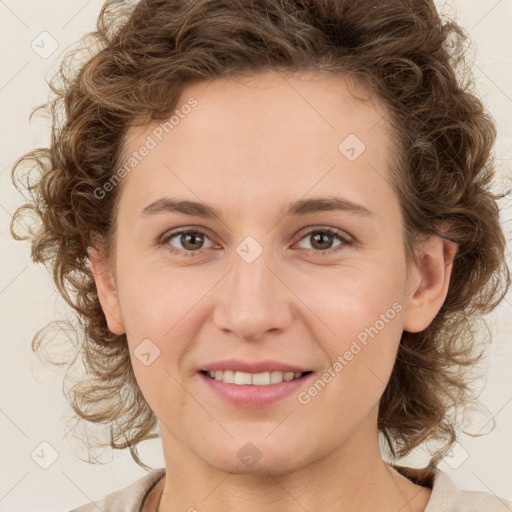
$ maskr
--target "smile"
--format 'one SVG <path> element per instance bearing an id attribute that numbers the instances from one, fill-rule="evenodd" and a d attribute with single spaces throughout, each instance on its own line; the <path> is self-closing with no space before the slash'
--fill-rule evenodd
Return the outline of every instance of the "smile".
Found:
<path id="1" fill-rule="evenodd" d="M 215 371 L 204 371 L 203 373 L 207 375 L 212 379 L 223 382 L 227 384 L 264 386 L 274 384 L 278 384 L 284 381 L 291 381 L 301 378 L 302 376 L 312 372 L 293 372 L 271 371 L 256 373 L 249 373 L 240 371 L 224 370 L 217 370 Z"/>
<path id="2" fill-rule="evenodd" d="M 314 378 L 314 373 L 310 371 L 302 372 L 293 372 L 271 371 L 256 373 L 249 373 L 230 370 L 221 370 L 209 371 L 203 370 L 198 373 L 206 388 L 225 401 L 237 407 L 252 408 L 268 407 L 279 402 L 289 396 L 295 395 L 303 388 L 308 385 L 309 381 Z"/>

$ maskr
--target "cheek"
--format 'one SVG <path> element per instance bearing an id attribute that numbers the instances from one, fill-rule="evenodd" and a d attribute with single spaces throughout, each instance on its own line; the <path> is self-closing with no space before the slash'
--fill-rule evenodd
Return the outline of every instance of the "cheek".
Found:
<path id="1" fill-rule="evenodd" d="M 149 264 L 145 265 L 126 267 L 123 275 L 120 268 L 118 274 L 121 285 L 119 290 L 121 310 L 128 332 L 137 333 L 138 336 L 153 337 L 161 339 L 171 336 L 174 329 L 187 321 L 187 316 L 194 313 L 194 307 L 215 283 L 215 279 L 210 275 L 195 268 L 172 269 L 161 266 L 157 268 Z"/>
<path id="2" fill-rule="evenodd" d="M 403 294 L 404 277 L 397 271 L 393 272 L 381 265 L 371 264 L 364 264 L 358 263 L 337 268 L 320 269 L 311 271 L 307 274 L 297 275 L 293 281 L 294 291 L 311 310 L 325 327 L 330 346 L 343 348 L 349 339 L 360 338 L 363 343 L 365 336 L 369 329 L 374 334 L 376 328 L 380 335 L 395 337 L 400 331 Z"/>
<path id="3" fill-rule="evenodd" d="M 160 418 L 162 414 L 178 414 L 185 394 L 179 383 L 183 380 L 180 371 L 180 363 L 190 347 L 190 340 L 194 338 L 195 332 L 190 331 L 192 325 L 188 320 L 193 305 L 198 300 L 193 292 L 194 286 L 187 287 L 180 281 L 153 277 L 150 273 L 141 275 L 140 280 L 134 273 L 130 277 L 130 282 L 120 290 L 122 316 L 126 327 L 131 360 L 137 382 L 146 400 L 151 408 Z"/>
<path id="4" fill-rule="evenodd" d="M 202 300 L 218 279 L 210 272 L 208 276 L 201 274 L 195 269 L 175 269 L 157 268 L 146 265 L 136 269 L 133 264 L 130 269 L 126 268 L 118 270 L 121 311 L 126 329 L 131 358 L 136 378 L 142 391 L 153 410 L 159 410 L 158 401 L 164 396 L 174 396 L 173 407 L 178 407 L 184 390 L 177 384 L 183 379 L 181 363 L 192 348 L 202 326 L 207 320 L 208 312 L 205 308 L 206 300 Z"/>
<path id="5" fill-rule="evenodd" d="M 322 324 L 329 327 L 316 333 L 325 333 L 317 338 L 332 365 L 327 370 L 330 376 L 334 375 L 332 390 L 336 390 L 336 396 L 329 397 L 358 407 L 358 398 L 363 394 L 369 398 L 373 396 L 377 399 L 383 391 L 392 371 L 402 331 L 402 296 L 401 292 L 404 278 L 399 272 L 382 271 L 382 267 L 369 265 L 364 268 L 343 269 L 330 275 L 314 279 L 315 286 L 306 287 L 306 282 L 302 283 L 304 295 Z"/>
<path id="6" fill-rule="evenodd" d="M 323 337 L 323 349 L 331 363 L 317 376 L 321 382 L 315 381 L 299 398 L 301 404 L 306 404 L 322 416 L 326 425 L 337 425 L 343 417 L 344 429 L 339 435 L 348 435 L 377 406 L 391 376 L 402 331 L 401 324 L 401 304 L 397 301 L 393 302 L 391 297 L 373 294 L 366 296 L 352 296 L 352 300 L 346 299 L 339 308 L 332 308 L 331 317 L 336 322 L 330 324 L 335 329 L 335 335 Z"/>

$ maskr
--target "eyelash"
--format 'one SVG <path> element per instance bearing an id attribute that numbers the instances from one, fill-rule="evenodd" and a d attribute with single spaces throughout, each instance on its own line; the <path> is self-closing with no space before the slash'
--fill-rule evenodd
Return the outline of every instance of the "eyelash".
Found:
<path id="1" fill-rule="evenodd" d="M 337 230 L 333 228 L 327 227 L 325 228 L 318 228 L 308 231 L 301 237 L 299 241 L 304 239 L 313 234 L 319 233 L 332 235 L 339 240 L 341 244 L 332 248 L 324 250 L 308 249 L 303 250 L 314 253 L 316 255 L 330 255 L 339 251 L 345 246 L 349 246 L 353 243 L 348 237 L 344 236 L 343 232 Z M 179 235 L 188 234 L 200 235 L 209 238 L 206 232 L 196 228 L 186 228 L 181 230 L 169 233 L 163 236 L 159 242 L 159 246 L 166 246 L 166 250 L 172 254 L 182 255 L 188 257 L 194 257 L 203 251 L 200 249 L 193 251 L 183 249 L 183 250 L 173 248 L 168 242 Z"/>

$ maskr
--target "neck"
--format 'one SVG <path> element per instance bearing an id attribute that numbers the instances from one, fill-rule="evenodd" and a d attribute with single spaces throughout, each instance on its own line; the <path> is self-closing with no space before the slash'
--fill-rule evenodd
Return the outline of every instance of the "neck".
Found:
<path id="1" fill-rule="evenodd" d="M 282 464 L 256 464 L 250 472 L 223 471 L 199 458 L 182 444 L 168 431 L 161 429 L 166 465 L 166 476 L 159 486 L 159 512 L 172 512 L 179 510 L 209 512 L 233 512 L 241 510 L 245 512 L 295 512 L 299 510 L 314 512 L 329 510 L 335 512 L 358 512 L 362 510 L 378 510 L 382 512 L 419 512 L 424 510 L 430 497 L 430 490 L 415 484 L 401 475 L 382 460 L 377 435 L 372 438 L 366 437 L 363 443 L 349 443 L 308 464 L 277 471 L 276 467 L 282 468 Z M 365 436 L 366 432 L 358 431 L 359 435 Z M 355 451 L 352 446 L 359 447 Z"/>

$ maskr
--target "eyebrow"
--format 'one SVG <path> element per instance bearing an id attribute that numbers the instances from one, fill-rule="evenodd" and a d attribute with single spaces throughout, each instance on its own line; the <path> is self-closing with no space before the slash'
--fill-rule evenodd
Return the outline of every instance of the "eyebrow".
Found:
<path id="1" fill-rule="evenodd" d="M 320 212 L 338 210 L 362 216 L 370 216 L 375 214 L 364 206 L 341 197 L 337 196 L 331 196 L 329 197 L 321 198 L 301 199 L 290 204 L 285 215 L 302 216 Z M 196 216 L 206 218 L 221 219 L 221 214 L 212 207 L 204 203 L 187 200 L 180 200 L 168 197 L 163 197 L 150 204 L 141 210 L 141 215 L 146 216 L 166 212 L 174 212 L 192 216 Z"/>

